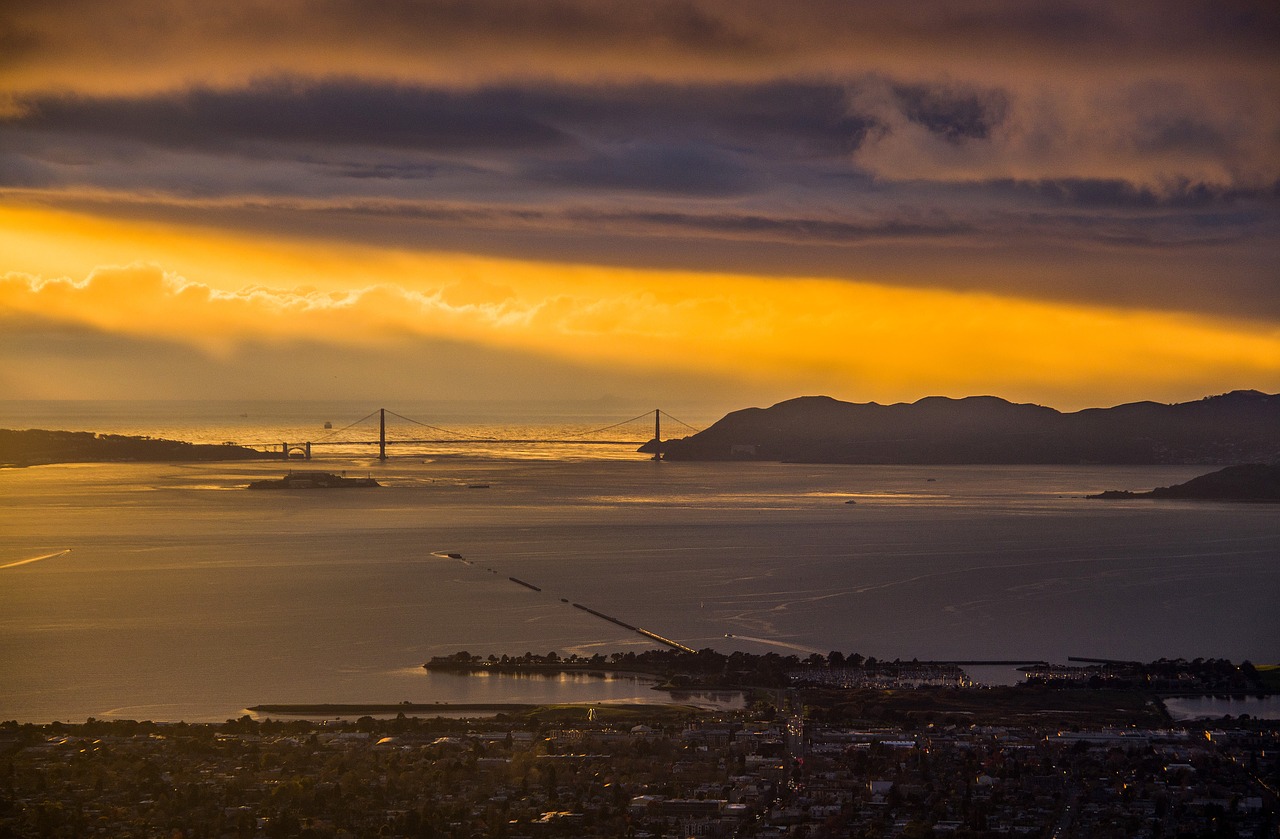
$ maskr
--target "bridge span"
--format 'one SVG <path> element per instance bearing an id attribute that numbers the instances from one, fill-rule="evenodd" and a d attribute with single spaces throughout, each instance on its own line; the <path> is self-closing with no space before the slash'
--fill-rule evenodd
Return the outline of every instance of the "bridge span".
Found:
<path id="1" fill-rule="evenodd" d="M 312 459 L 314 448 L 325 447 L 377 446 L 379 461 L 388 460 L 387 447 L 399 445 L 489 445 L 493 444 L 582 445 L 598 445 L 602 446 L 633 445 L 651 455 L 654 461 L 662 460 L 662 419 L 664 415 L 671 421 L 694 432 L 700 430 L 673 417 L 659 408 L 626 420 L 591 430 L 544 438 L 503 438 L 478 435 L 441 428 L 381 408 L 363 418 L 318 440 L 278 443 L 279 450 L 285 459 Z M 653 415 L 653 437 L 648 440 L 609 439 L 591 438 L 596 435 L 637 423 Z M 414 439 L 387 439 L 387 418 L 389 414 L 393 417 L 445 436 L 425 437 Z M 378 439 L 338 437 L 371 419 L 378 416 Z"/>

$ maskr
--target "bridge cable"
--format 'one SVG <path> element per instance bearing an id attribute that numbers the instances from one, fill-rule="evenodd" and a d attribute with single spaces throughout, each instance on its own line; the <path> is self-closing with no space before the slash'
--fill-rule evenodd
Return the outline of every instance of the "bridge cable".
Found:
<path id="1" fill-rule="evenodd" d="M 703 430 L 676 418 L 665 411 L 660 411 L 661 414 L 668 419 L 673 421 L 697 433 Z"/>
<path id="2" fill-rule="evenodd" d="M 476 435 L 431 425 L 386 409 L 387 414 L 404 421 L 441 433 L 487 442 L 504 442 L 500 437 Z M 598 428 L 580 432 L 573 432 L 547 437 L 548 441 L 555 440 L 579 438 L 601 433 L 646 419 L 651 415 L 651 410 L 631 418 Z M 379 411 L 375 410 L 364 417 L 342 428 L 330 432 L 314 442 L 318 443 L 329 442 L 331 438 L 356 426 L 378 415 Z M 676 418 L 664 411 L 659 410 L 659 414 L 695 432 L 702 430 Z"/>
<path id="3" fill-rule="evenodd" d="M 366 421 L 378 414 L 377 409 L 366 416 L 348 425 L 343 428 L 331 431 L 314 442 L 323 442 L 334 436 L 350 429 L 357 425 Z"/>
<path id="4" fill-rule="evenodd" d="M 470 434 L 465 432 L 455 431 L 431 425 L 399 414 L 387 409 L 387 414 L 408 422 L 442 433 L 451 434 L 476 440 L 490 442 L 502 442 L 490 436 L 482 436 Z"/>
<path id="5" fill-rule="evenodd" d="M 604 427 L 582 432 L 573 432 L 547 438 L 550 439 L 566 439 L 585 436 L 599 433 L 630 424 L 649 417 L 652 411 L 647 411 L 639 415 L 627 420 L 615 423 Z"/>

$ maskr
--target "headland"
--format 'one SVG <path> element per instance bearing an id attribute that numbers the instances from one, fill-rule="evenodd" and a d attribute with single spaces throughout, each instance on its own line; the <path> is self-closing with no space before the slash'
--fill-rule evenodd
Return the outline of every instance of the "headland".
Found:
<path id="1" fill-rule="evenodd" d="M 27 430 L 0 429 L 0 466 L 17 467 L 63 463 L 118 462 L 201 462 L 281 459 L 280 453 L 270 453 L 229 443 L 218 445 L 193 443 L 149 437 L 86 432 L 31 429 Z"/>
<path id="2" fill-rule="evenodd" d="M 733 411 L 705 430 L 684 438 L 646 444 L 640 451 L 660 453 L 664 459 L 694 461 L 745 460 L 820 463 L 907 465 L 920 464 L 1046 464 L 1145 465 L 1194 464 L 1220 465 L 1280 461 L 1280 396 L 1253 391 L 1237 391 L 1192 402 L 1173 404 L 1142 402 L 1063 413 L 1045 406 L 1013 403 L 990 395 L 963 398 L 929 397 L 910 404 L 847 403 L 823 396 L 800 397 L 768 407 Z"/>
<path id="3" fill-rule="evenodd" d="M 1087 497 L 1091 499 L 1110 500 L 1143 499 L 1267 502 L 1280 502 L 1280 463 L 1268 464 L 1243 464 L 1232 466 L 1194 478 L 1184 483 L 1166 487 L 1159 487 L 1148 492 L 1135 492 L 1124 490 L 1111 490 Z"/>

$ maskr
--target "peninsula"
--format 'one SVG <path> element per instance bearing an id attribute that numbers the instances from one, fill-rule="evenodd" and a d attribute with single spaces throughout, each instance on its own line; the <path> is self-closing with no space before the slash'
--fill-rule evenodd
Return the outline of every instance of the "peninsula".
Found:
<path id="1" fill-rule="evenodd" d="M 1280 463 L 1270 464 L 1246 464 L 1231 466 L 1170 487 L 1159 487 L 1148 492 L 1135 492 L 1120 490 L 1111 490 L 1087 497 L 1091 499 L 1111 500 L 1143 498 L 1185 500 L 1204 500 L 1270 502 L 1280 502 Z"/>
<path id="2" fill-rule="evenodd" d="M 270 453 L 232 444 L 210 445 L 139 436 L 34 429 L 26 430 L 0 429 L 0 466 L 15 467 L 61 463 L 94 462 L 199 462 L 266 459 L 280 459 L 280 453 Z"/>
<path id="3" fill-rule="evenodd" d="M 663 690 L 708 690 L 779 689 L 797 686 L 900 689 L 931 686 L 952 688 L 972 686 L 961 668 L 968 666 L 1015 666 L 1025 674 L 1027 685 L 1064 689 L 1089 688 L 1145 691 L 1157 695 L 1265 695 L 1280 693 L 1280 668 L 1245 661 L 1237 664 L 1225 659 L 1160 659 L 1149 663 L 1108 659 L 1070 658 L 1067 666 L 1028 660 L 882 660 L 856 653 L 813 653 L 804 658 L 793 654 L 734 652 L 728 654 L 709 648 L 693 651 L 662 649 L 589 656 L 527 653 L 520 655 L 478 655 L 465 651 L 433 658 L 422 666 L 429 671 L 461 674 L 554 675 L 564 674 L 648 676 Z"/>
<path id="4" fill-rule="evenodd" d="M 929 397 L 910 404 L 846 403 L 822 395 L 792 399 L 765 409 L 751 408 L 730 413 L 707 429 L 686 438 L 647 443 L 640 451 L 660 453 L 666 460 L 740 460 L 864 464 L 1102 464 L 1148 465 L 1198 463 L 1216 465 L 1280 461 L 1280 396 L 1253 391 L 1238 391 L 1193 402 L 1174 404 L 1143 402 L 1065 413 L 1035 404 L 1016 404 L 990 395 L 961 398 Z"/>

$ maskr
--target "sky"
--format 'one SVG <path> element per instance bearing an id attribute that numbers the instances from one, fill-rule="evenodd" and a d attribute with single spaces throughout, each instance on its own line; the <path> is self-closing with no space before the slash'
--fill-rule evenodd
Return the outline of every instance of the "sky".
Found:
<path id="1" fill-rule="evenodd" d="M 594 400 L 609 396 L 642 405 L 709 404 L 729 409 L 818 393 L 858 402 L 988 394 L 1070 410 L 1147 399 L 1172 403 L 1243 388 L 1280 392 L 1280 9 L 1269 0 L 863 2 L 747 0 L 383 0 L 170 0 L 7 0 L 0 8 L 0 393 L 11 399 L 340 399 Z"/>

